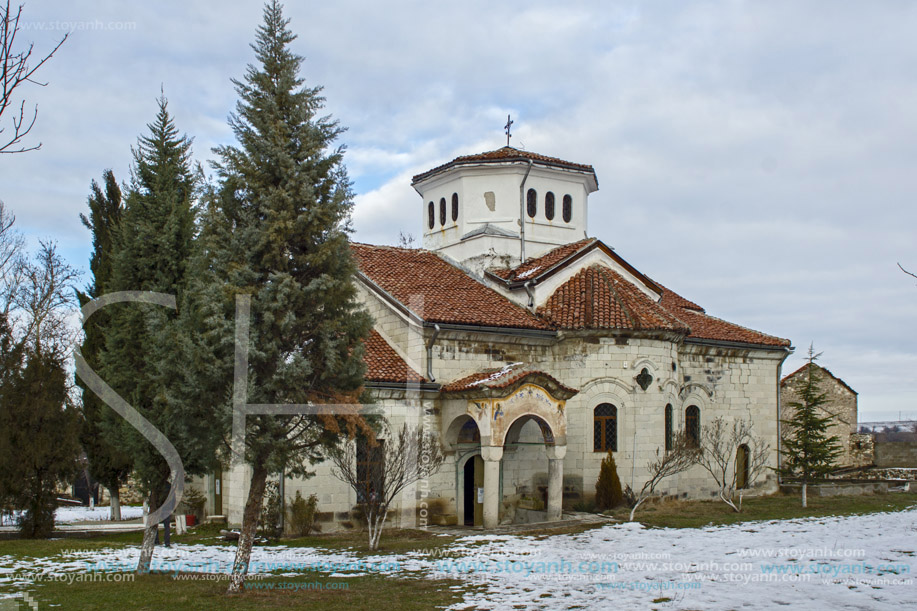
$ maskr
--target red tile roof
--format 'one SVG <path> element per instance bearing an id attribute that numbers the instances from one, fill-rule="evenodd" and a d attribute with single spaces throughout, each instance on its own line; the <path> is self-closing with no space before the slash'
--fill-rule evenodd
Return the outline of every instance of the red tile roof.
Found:
<path id="1" fill-rule="evenodd" d="M 488 272 L 507 282 L 513 282 L 519 280 L 526 280 L 541 274 L 573 255 L 597 242 L 596 238 L 589 238 L 558 247 L 537 258 L 531 259 L 516 268 L 491 268 Z"/>
<path id="2" fill-rule="evenodd" d="M 667 330 L 687 333 L 687 337 L 758 345 L 788 347 L 792 344 L 789 340 L 768 335 L 706 314 L 704 308 L 647 278 L 650 288 L 659 288 L 663 295 L 658 303 L 612 269 L 598 264 L 582 270 L 556 290 L 535 315 L 469 276 L 466 272 L 432 252 L 426 250 L 353 244 L 354 254 L 361 272 L 375 285 L 425 321 L 476 326 L 548 330 L 558 327 L 573 329 Z M 560 247 L 513 270 L 489 270 L 493 276 L 508 282 L 533 276 L 572 259 L 577 253 L 601 243 L 593 238 Z"/>
<path id="3" fill-rule="evenodd" d="M 487 163 L 521 161 L 532 161 L 551 166 L 589 172 L 594 175 L 594 168 L 590 165 L 569 162 L 561 159 L 521 150 L 507 146 L 496 150 L 470 155 L 460 156 L 447 163 L 441 165 L 413 177 L 412 184 L 416 184 L 442 171 L 458 165 L 477 163 Z"/>
<path id="4" fill-rule="evenodd" d="M 425 321 L 476 326 L 549 330 L 550 326 L 525 309 L 474 279 L 465 272 L 432 252 L 426 250 L 353 244 L 353 250 L 359 269 L 369 280 Z"/>
<path id="5" fill-rule="evenodd" d="M 447 384 L 442 387 L 442 392 L 460 392 L 472 390 L 503 389 L 510 387 L 528 377 L 541 376 L 553 383 L 558 389 L 571 396 L 577 393 L 577 390 L 566 386 L 557 381 L 554 377 L 547 373 L 529 368 L 522 363 L 513 363 L 500 368 L 489 369 L 469 375 Z"/>
<path id="6" fill-rule="evenodd" d="M 365 353 L 364 360 L 367 366 L 367 370 L 364 377 L 367 382 L 411 383 L 421 383 L 425 381 L 423 377 L 411 368 L 407 364 L 383 338 L 377 331 L 372 330 L 369 336 L 364 343 L 365 347 Z"/>
<path id="7" fill-rule="evenodd" d="M 668 289 L 664 289 L 660 304 L 665 307 L 690 327 L 689 337 L 705 339 L 762 345 L 790 347 L 790 340 L 765 334 L 706 314 L 703 308 Z"/>
<path id="8" fill-rule="evenodd" d="M 559 327 L 571 329 L 615 329 L 688 331 L 686 325 L 611 268 L 596 264 L 582 270 L 558 288 L 537 312 Z"/>

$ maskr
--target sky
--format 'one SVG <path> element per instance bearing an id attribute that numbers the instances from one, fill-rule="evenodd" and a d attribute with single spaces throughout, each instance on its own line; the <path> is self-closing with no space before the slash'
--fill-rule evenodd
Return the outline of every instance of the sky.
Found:
<path id="1" fill-rule="evenodd" d="M 917 417 L 917 281 L 898 270 L 897 263 L 917 273 L 917 78 L 917 4 L 894 1 L 650 2 L 360 2 L 341 0 L 333 2 L 289 2 L 286 8 L 308 86 L 324 86 L 325 110 L 348 129 L 340 139 L 355 192 L 354 240 L 395 245 L 400 231 L 421 236 L 422 202 L 410 185 L 411 176 L 459 156 L 504 146 L 503 123 L 514 117 L 512 146 L 594 166 L 601 187 L 589 200 L 589 230 L 644 273 L 706 308 L 707 313 L 794 341 L 796 351 L 784 365 L 784 374 L 799 368 L 811 343 L 825 366 L 859 392 L 860 421 Z M 80 223 L 91 183 L 110 167 L 120 181 L 128 178 L 132 147 L 154 117 L 161 88 L 179 129 L 194 138 L 194 157 L 211 174 L 212 147 L 234 143 L 226 120 L 237 100 L 231 79 L 243 76 L 263 7 L 257 2 L 32 0 L 25 3 L 19 40 L 35 42 L 35 54 L 48 50 L 69 30 L 70 37 L 39 75 L 48 85 L 21 89 L 28 107 L 38 104 L 38 121 L 25 144 L 43 143 L 39 152 L 0 156 L 0 196 L 30 240 L 53 239 L 72 265 L 87 271 L 91 237 Z"/>

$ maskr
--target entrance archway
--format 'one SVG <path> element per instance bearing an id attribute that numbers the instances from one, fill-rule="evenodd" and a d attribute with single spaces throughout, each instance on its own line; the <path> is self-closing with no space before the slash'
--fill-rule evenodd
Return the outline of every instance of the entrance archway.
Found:
<path id="1" fill-rule="evenodd" d="M 466 459 L 463 471 L 463 498 L 462 502 L 463 510 L 462 522 L 467 526 L 483 526 L 484 463 L 479 453 Z"/>

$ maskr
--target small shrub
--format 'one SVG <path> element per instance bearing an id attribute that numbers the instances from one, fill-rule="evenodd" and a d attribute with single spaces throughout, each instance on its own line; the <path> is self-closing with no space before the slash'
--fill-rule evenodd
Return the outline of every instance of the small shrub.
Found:
<path id="1" fill-rule="evenodd" d="M 318 497 L 314 494 L 310 494 L 309 499 L 304 499 L 299 491 L 297 491 L 294 499 L 290 505 L 290 529 L 294 535 L 303 537 L 309 535 L 314 527 Z"/>
<path id="2" fill-rule="evenodd" d="M 611 509 L 620 506 L 624 503 L 624 495 L 622 491 L 620 480 L 617 473 L 613 454 L 610 450 L 602 462 L 599 477 L 596 484 L 596 497 L 595 502 L 598 509 L 603 510 Z"/>
<path id="3" fill-rule="evenodd" d="M 186 489 L 183 494 L 181 503 L 177 512 L 178 513 L 190 514 L 195 516 L 198 523 L 202 523 L 204 518 L 204 510 L 206 503 L 206 496 L 197 488 L 191 486 Z"/>
<path id="4" fill-rule="evenodd" d="M 637 499 L 636 495 L 629 485 L 626 485 L 623 493 L 624 499 L 624 504 L 628 507 L 633 508 L 637 503 Z"/>
<path id="5" fill-rule="evenodd" d="M 592 513 L 596 513 L 596 506 L 593 500 L 582 500 L 578 501 L 572 505 L 573 510 L 579 512 Z"/>

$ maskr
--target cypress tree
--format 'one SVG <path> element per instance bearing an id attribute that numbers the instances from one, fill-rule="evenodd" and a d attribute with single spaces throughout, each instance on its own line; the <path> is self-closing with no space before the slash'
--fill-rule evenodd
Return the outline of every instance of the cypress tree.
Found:
<path id="1" fill-rule="evenodd" d="M 334 148 L 334 142 L 343 130 L 335 120 L 317 114 L 324 106 L 319 87 L 306 87 L 299 74 L 303 59 L 289 49 L 296 37 L 290 30 L 277 0 L 268 3 L 253 46 L 258 65 L 249 65 L 243 80 L 233 80 L 240 98 L 230 120 L 238 145 L 217 148 L 219 185 L 210 198 L 204 225 L 204 249 L 212 275 L 206 302 L 222 302 L 222 312 L 210 318 L 210 328 L 222 337 L 223 375 L 231 375 L 235 295 L 251 294 L 251 312 L 248 401 L 255 404 L 354 402 L 361 391 L 364 369 L 362 340 L 370 330 L 371 319 L 359 306 L 353 279 L 356 271 L 348 239 L 352 194 L 343 161 L 343 147 Z M 338 419 L 310 416 L 247 416 L 245 459 L 253 470 L 229 592 L 238 592 L 244 582 L 268 474 L 308 475 L 308 466 L 322 457 L 325 449 L 337 443 L 342 424 Z M 223 401 L 227 425 L 231 417 L 230 402 Z"/>
<path id="2" fill-rule="evenodd" d="M 130 185 L 125 197 L 125 208 L 115 242 L 110 281 L 105 285 L 106 292 L 133 290 L 152 291 L 175 295 L 179 304 L 183 302 L 188 281 L 188 268 L 194 245 L 196 211 L 194 204 L 200 178 L 191 166 L 191 139 L 178 133 L 163 96 L 158 101 L 159 110 L 154 122 L 148 125 L 149 135 L 141 137 L 133 154 Z M 187 474 L 201 473 L 212 467 L 216 432 L 209 414 L 200 405 L 183 401 L 183 394 L 175 387 L 182 381 L 171 376 L 182 364 L 182 350 L 173 342 L 180 328 L 174 313 L 159 306 L 126 303 L 109 306 L 110 322 L 101 358 L 103 379 L 170 440 L 181 456 Z M 162 505 L 169 487 L 170 468 L 158 451 L 129 424 L 121 422 L 121 434 L 125 449 L 132 458 L 135 474 L 152 510 Z M 148 572 L 152 558 L 157 524 L 147 524 L 137 571 Z"/>
<path id="3" fill-rule="evenodd" d="M 619 506 L 624 503 L 624 497 L 613 454 L 610 450 L 607 455 L 603 460 L 601 464 L 599 477 L 596 483 L 596 507 L 601 510 L 611 509 Z"/>
<path id="4" fill-rule="evenodd" d="M 80 442 L 87 456 L 90 476 L 108 489 L 111 500 L 111 520 L 121 520 L 119 488 L 130 474 L 132 467 L 131 456 L 123 449 L 120 433 L 121 419 L 77 378 L 77 383 L 82 391 L 82 407 L 80 429 Z M 85 293 L 77 292 L 81 307 L 92 299 L 104 295 L 111 276 L 113 247 L 116 233 L 124 210 L 121 191 L 112 171 L 107 169 L 103 175 L 104 191 L 94 179 L 91 184 L 91 193 L 88 199 L 89 215 L 80 214 L 81 223 L 92 232 L 93 248 L 90 260 L 91 283 Z M 95 314 L 84 328 L 84 337 L 80 351 L 90 366 L 98 370 L 100 353 L 104 347 L 105 336 L 109 323 L 109 312 L 104 309 Z"/>
<path id="5" fill-rule="evenodd" d="M 835 461 L 841 450 L 838 438 L 827 434 L 828 427 L 833 423 L 833 415 L 822 415 L 823 407 L 828 401 L 827 394 L 820 389 L 820 377 L 814 363 L 821 354 L 814 354 L 814 347 L 810 345 L 805 382 L 799 391 L 799 400 L 786 404 L 794 410 L 791 419 L 781 421 L 787 428 L 787 432 L 783 437 L 783 465 L 779 471 L 781 475 L 798 479 L 802 485 L 802 506 L 807 507 L 807 485 L 812 481 L 823 477 L 836 468 Z"/>

